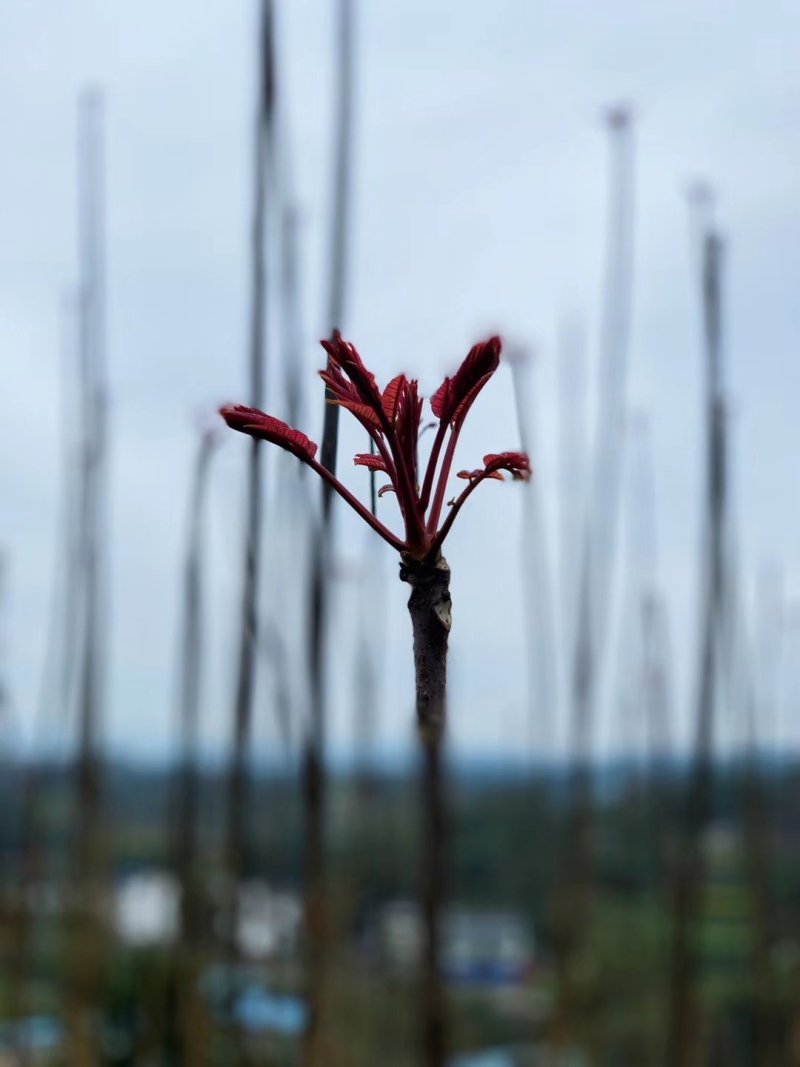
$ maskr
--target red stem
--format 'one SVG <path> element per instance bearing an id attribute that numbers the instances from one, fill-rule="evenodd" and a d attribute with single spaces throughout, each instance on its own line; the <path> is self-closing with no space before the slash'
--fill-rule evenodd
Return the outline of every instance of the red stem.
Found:
<path id="1" fill-rule="evenodd" d="M 409 541 L 419 539 L 412 536 L 421 532 L 420 525 L 415 514 L 416 501 L 414 493 L 406 500 L 406 486 L 403 487 L 403 492 L 399 491 L 400 487 L 396 466 L 391 453 L 380 433 L 377 429 L 367 427 L 369 433 L 386 465 L 386 472 L 394 486 Z M 397 440 L 390 426 L 387 433 L 396 444 Z M 412 522 L 414 526 L 413 532 L 411 528 Z M 411 514 L 411 523 L 408 519 Z"/>
<path id="2" fill-rule="evenodd" d="M 394 548 L 400 552 L 405 552 L 407 545 L 395 535 L 366 508 L 360 502 L 330 471 L 313 458 L 305 456 L 301 458 L 340 495 L 370 526 Z"/>
<path id="3" fill-rule="evenodd" d="M 375 410 L 380 420 L 380 427 L 374 426 L 365 420 L 359 419 L 376 446 L 387 467 L 387 473 L 394 486 L 410 543 L 424 539 L 424 526 L 417 509 L 417 494 L 393 425 L 379 404 Z"/>
<path id="4" fill-rule="evenodd" d="M 451 435 L 442 464 L 436 491 L 427 526 L 427 532 L 429 536 L 436 532 L 440 517 L 448 479 L 460 430 L 460 426 L 452 428 Z"/>
<path id="5" fill-rule="evenodd" d="M 439 425 L 427 466 L 421 494 L 420 495 L 420 504 L 423 514 L 427 508 L 430 497 L 435 470 L 448 425 L 447 421 L 442 421 Z"/>
<path id="6" fill-rule="evenodd" d="M 386 472 L 392 482 L 396 484 L 397 480 L 396 469 L 392 456 L 383 439 L 377 431 L 373 432 L 368 430 L 370 437 L 377 447 L 378 451 L 386 466 Z"/>
<path id="7" fill-rule="evenodd" d="M 400 446 L 394 427 L 388 423 L 387 435 L 394 458 L 399 476 L 395 481 L 395 486 L 401 509 L 405 519 L 409 541 L 414 540 L 418 541 L 424 538 L 424 520 L 418 510 L 418 502 L 416 488 L 407 465 L 405 456 Z"/>

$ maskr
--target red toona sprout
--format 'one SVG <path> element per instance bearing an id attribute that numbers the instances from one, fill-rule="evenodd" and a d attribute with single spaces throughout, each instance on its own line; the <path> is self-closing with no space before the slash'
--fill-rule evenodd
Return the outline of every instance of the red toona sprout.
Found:
<path id="1" fill-rule="evenodd" d="M 458 439 L 468 412 L 478 395 L 498 368 L 501 346 L 499 336 L 473 346 L 454 376 L 446 378 L 429 402 L 435 421 L 436 433 L 424 473 L 419 470 L 418 449 L 423 400 L 418 393 L 417 381 L 399 374 L 381 392 L 372 373 L 366 369 L 356 349 L 336 332 L 331 340 L 321 342 L 328 355 L 327 369 L 319 373 L 328 388 L 331 402 L 349 410 L 362 425 L 376 446 L 376 453 L 358 453 L 354 458 L 355 464 L 386 475 L 389 481 L 379 490 L 380 495 L 390 491 L 396 494 L 404 524 L 404 537 L 397 536 L 372 514 L 337 478 L 316 460 L 317 445 L 301 432 L 256 409 L 238 405 L 224 405 L 219 411 L 231 428 L 282 447 L 317 472 L 385 540 L 411 562 L 434 562 L 460 508 L 478 485 L 487 479 L 503 480 L 502 471 L 517 479 L 526 480 L 531 476 L 528 456 L 520 451 L 485 455 L 483 468 L 457 473 L 469 483 L 448 505 L 449 511 L 442 522 L 447 485 Z"/>
<path id="2" fill-rule="evenodd" d="M 421 907 L 425 934 L 420 976 L 422 1061 L 426 1067 L 442 1067 L 447 1060 L 446 1011 L 441 976 L 440 914 L 444 898 L 445 842 L 445 795 L 440 748 L 445 729 L 447 644 L 451 625 L 450 570 L 440 550 L 462 505 L 482 481 L 503 479 L 504 472 L 521 481 L 530 478 L 529 456 L 521 452 L 489 453 L 482 468 L 457 472 L 467 483 L 459 495 L 447 503 L 448 511 L 443 519 L 446 492 L 459 436 L 470 407 L 499 366 L 501 343 L 497 336 L 473 346 L 455 375 L 446 378 L 429 402 L 435 421 L 420 429 L 423 404 L 415 381 L 398 374 L 382 392 L 354 348 L 337 334 L 322 343 L 328 355 L 327 369 L 321 373 L 331 402 L 349 410 L 371 437 L 376 452 L 356 454 L 354 464 L 385 475 L 388 480 L 379 493 L 395 492 L 405 528 L 402 538 L 389 529 L 316 459 L 317 447 L 305 434 L 258 410 L 233 404 L 220 410 L 230 427 L 284 448 L 318 473 L 367 523 L 401 554 L 400 577 L 412 587 L 408 604 L 413 628 L 417 718 L 423 753 L 421 793 L 424 834 L 422 849 Z M 436 429 L 425 471 L 419 468 L 418 442 L 422 431 Z"/>

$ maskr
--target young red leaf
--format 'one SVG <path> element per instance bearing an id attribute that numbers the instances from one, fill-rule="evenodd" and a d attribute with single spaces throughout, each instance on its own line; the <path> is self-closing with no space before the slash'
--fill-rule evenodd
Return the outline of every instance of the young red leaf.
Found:
<path id="1" fill-rule="evenodd" d="M 502 470 L 508 471 L 517 480 L 529 480 L 531 473 L 529 459 L 526 453 L 520 452 L 505 452 L 498 454 L 487 454 L 484 458 L 485 469 L 488 474 Z"/>
<path id="2" fill-rule="evenodd" d="M 373 408 L 363 403 L 355 401 L 336 398 L 332 398 L 329 402 L 347 409 L 369 427 L 380 427 L 381 420 L 379 416 Z"/>
<path id="3" fill-rule="evenodd" d="M 230 427 L 258 439 L 262 439 L 279 446 L 304 460 L 313 460 L 318 446 L 304 434 L 281 421 L 257 409 L 239 405 L 226 405 L 220 408 L 220 413 Z"/>
<path id="4" fill-rule="evenodd" d="M 373 471 L 387 472 L 385 460 L 380 455 L 368 453 L 354 455 L 354 465 L 364 466 Z"/>
<path id="5" fill-rule="evenodd" d="M 382 397 L 382 408 L 384 413 L 390 422 L 394 422 L 395 417 L 397 410 L 399 401 L 402 395 L 404 386 L 407 385 L 407 380 L 405 375 L 401 374 L 391 380 L 384 390 Z"/>
<path id="6" fill-rule="evenodd" d="M 329 366 L 328 369 L 319 371 L 319 376 L 324 382 L 331 394 L 338 399 L 359 400 L 358 394 L 352 385 L 341 373 L 337 367 Z"/>
<path id="7" fill-rule="evenodd" d="M 430 404 L 433 412 L 442 422 L 449 423 L 464 416 L 477 395 L 498 367 L 501 348 L 501 339 L 495 336 L 472 347 L 460 367 L 452 378 L 447 377 L 431 399 Z"/>
<path id="8" fill-rule="evenodd" d="M 399 448 L 406 459 L 406 464 L 415 485 L 417 480 L 417 447 L 419 436 L 419 426 L 422 410 L 422 400 L 418 394 L 418 384 L 416 380 L 408 380 L 404 378 L 401 384 L 395 409 L 395 429 Z"/>
<path id="9" fill-rule="evenodd" d="M 321 343 L 329 358 L 328 375 L 335 376 L 336 370 L 346 375 L 361 402 L 377 411 L 381 411 L 381 394 L 373 374 L 367 370 L 354 346 L 343 340 L 339 331 L 335 331 L 330 341 L 323 340 Z"/>
<path id="10" fill-rule="evenodd" d="M 378 489 L 378 496 L 381 497 L 390 492 L 396 492 L 395 487 L 391 484 L 387 484 Z"/>

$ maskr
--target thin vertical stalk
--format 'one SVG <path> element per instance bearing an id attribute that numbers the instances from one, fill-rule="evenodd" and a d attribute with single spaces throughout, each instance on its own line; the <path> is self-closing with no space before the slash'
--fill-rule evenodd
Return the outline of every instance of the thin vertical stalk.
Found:
<path id="1" fill-rule="evenodd" d="M 748 735 L 744 776 L 744 846 L 747 875 L 752 898 L 751 941 L 751 957 L 753 972 L 754 1046 L 753 1067 L 770 1067 L 777 1062 L 776 1020 L 777 1015 L 771 983 L 770 936 L 772 905 L 770 883 L 771 852 L 769 838 L 769 811 L 760 756 L 758 730 L 755 701 L 751 690 L 748 696 Z"/>
<path id="2" fill-rule="evenodd" d="M 309 620 L 310 716 L 302 763 L 305 824 L 305 882 L 304 917 L 307 1020 L 302 1049 L 303 1067 L 323 1067 L 323 1032 L 325 1012 L 326 967 L 329 937 L 326 892 L 327 878 L 325 848 L 326 790 L 324 762 L 326 705 L 325 686 L 325 638 L 328 601 L 327 571 L 332 522 L 332 488 L 325 482 L 322 489 L 322 520 L 314 551 Z M 327 325 L 331 333 L 343 324 L 348 283 L 351 194 L 351 174 L 354 96 L 354 0 L 338 0 L 336 19 L 336 66 L 333 185 L 329 259 Z M 327 391 L 320 455 L 321 465 L 335 474 L 337 462 L 339 409 Z"/>
<path id="3" fill-rule="evenodd" d="M 8 956 L 4 969 L 8 977 L 8 991 L 6 1001 L 6 1014 L 12 1021 L 22 1019 L 27 1013 L 27 948 L 33 918 L 30 907 L 31 827 L 29 797 L 33 771 L 32 760 L 24 762 L 14 750 L 12 704 L 7 676 L 4 648 L 9 560 L 8 552 L 0 545 L 0 769 L 5 807 L 0 818 L 0 831 L 5 841 L 12 842 L 16 834 L 19 840 L 17 864 L 7 863 L 0 873 L 0 927 L 7 942 Z M 20 794 L 20 806 L 8 802 L 17 788 Z M 48 643 L 48 651 L 55 628 L 51 625 Z M 22 1053 L 19 1067 L 27 1067 Z"/>
<path id="4" fill-rule="evenodd" d="M 548 553 L 543 502 L 536 479 L 525 485 L 523 509 L 522 563 L 526 578 L 526 587 L 524 596 L 528 635 L 529 691 L 529 726 L 532 754 L 539 738 L 546 735 L 552 736 L 555 684 L 553 669 L 555 646 L 552 613 L 551 576 Z M 522 355 L 512 362 L 513 386 L 522 450 L 529 455 L 535 455 L 534 434 L 537 413 L 536 396 L 526 384 L 530 382 L 526 370 L 533 374 L 532 357 Z"/>
<path id="5" fill-rule="evenodd" d="M 61 350 L 59 419 L 60 497 L 55 540 L 54 565 L 47 639 L 34 728 L 34 749 L 51 737 L 54 726 L 67 718 L 72 696 L 71 673 L 74 667 L 73 645 L 78 628 L 74 624 L 79 611 L 76 599 L 77 562 L 76 557 L 76 463 L 74 429 L 76 358 L 75 302 L 72 293 L 61 302 Z M 29 909 L 29 888 L 41 874 L 42 850 L 39 828 L 39 808 L 42 790 L 42 756 L 37 758 L 30 754 L 22 771 L 20 829 L 21 852 L 18 876 L 21 909 L 15 937 L 14 999 L 11 1015 L 21 1019 L 27 1012 L 27 1003 L 30 951 L 35 931 L 35 918 Z"/>
<path id="6" fill-rule="evenodd" d="M 693 1066 L 699 1058 L 699 1008 L 697 984 L 698 961 L 694 938 L 705 872 L 702 849 L 703 837 L 711 816 L 713 779 L 712 748 L 715 706 L 719 687 L 719 647 L 726 600 L 725 581 L 726 449 L 724 398 L 722 388 L 721 316 L 720 302 L 722 243 L 714 232 L 705 237 L 703 252 L 703 295 L 707 373 L 706 400 L 707 414 L 705 540 L 702 576 L 704 585 L 701 624 L 702 628 L 693 757 L 686 797 L 680 849 L 674 874 L 673 930 L 666 1063 Z"/>
<path id="7" fill-rule="evenodd" d="M 259 442 L 254 439 L 251 444 L 248 463 L 238 665 L 233 720 L 233 736 L 227 786 L 226 864 L 229 882 L 226 906 L 226 947 L 232 959 L 237 956 L 238 890 L 245 864 L 248 805 L 248 778 L 247 755 L 251 735 L 257 656 L 257 608 L 261 569 L 261 539 L 263 500 L 262 457 Z M 274 99 L 273 19 L 271 0 L 262 0 L 259 25 L 258 84 L 254 136 L 254 196 L 251 232 L 251 307 L 249 361 L 249 403 L 254 407 L 263 408 L 265 387 L 265 348 L 267 305 L 267 207 L 266 200 Z"/>
<path id="8" fill-rule="evenodd" d="M 67 998 L 68 1046 L 70 1062 L 82 1067 L 99 1063 L 94 1017 L 101 989 L 102 950 L 98 911 L 100 904 L 102 857 L 100 738 L 103 707 L 103 671 L 107 633 L 104 598 L 104 559 L 103 555 L 106 436 L 106 405 L 103 233 L 102 96 L 95 90 L 87 92 L 80 101 L 80 186 L 81 324 L 80 347 L 83 439 L 80 514 L 80 573 L 82 608 L 82 630 L 77 681 L 78 685 L 79 736 L 76 768 L 75 909 L 72 917 Z"/>
<path id="9" fill-rule="evenodd" d="M 354 100 L 354 0 L 337 0 L 336 47 L 336 99 L 334 125 L 333 199 L 332 203 L 327 321 L 331 331 L 342 328 L 349 275 L 349 240 L 350 232 L 352 151 Z M 320 458 L 323 465 L 335 473 L 338 436 L 338 405 L 326 405 Z M 323 490 L 327 499 L 329 490 Z"/>
<path id="10" fill-rule="evenodd" d="M 377 554 L 381 552 L 380 542 L 371 536 L 364 550 L 363 571 L 359 578 L 358 602 L 354 609 L 357 619 L 355 653 L 353 667 L 354 693 L 353 710 L 354 764 L 352 785 L 349 791 L 349 822 L 355 845 L 352 861 L 348 866 L 346 900 L 349 906 L 342 920 L 348 929 L 361 924 L 374 899 L 374 875 L 394 846 L 387 828 L 388 809 L 376 757 L 377 733 L 384 624 L 382 608 L 385 598 Z M 382 1039 L 382 1012 L 375 1002 L 374 989 L 367 983 L 360 993 L 352 1029 L 364 1046 L 369 1047 Z"/>
<path id="11" fill-rule="evenodd" d="M 357 748 L 356 798 L 365 803 L 373 793 L 374 765 L 380 678 L 379 651 L 383 647 L 382 636 L 384 630 L 382 585 L 380 564 L 376 554 L 379 550 L 379 543 L 371 538 L 365 553 L 365 573 L 362 579 L 358 608 L 359 620 L 355 669 L 356 681 L 356 705 L 354 711 L 354 731 Z M 368 816 L 361 807 L 362 816 Z"/>
<path id="12" fill-rule="evenodd" d="M 582 539 L 588 504 L 586 500 L 587 469 L 589 454 L 588 435 L 586 345 L 582 324 L 576 319 L 566 319 L 560 327 L 558 345 L 558 472 L 560 494 L 558 518 L 560 599 L 562 606 L 562 639 L 567 649 L 572 649 L 576 627 L 576 610 L 578 603 L 578 588 L 581 569 Z"/>
<path id="13" fill-rule="evenodd" d="M 631 312 L 633 251 L 633 146 L 630 114 L 622 107 L 609 112 L 608 125 L 611 141 L 607 254 L 604 288 L 598 408 L 589 503 L 585 520 L 578 593 L 577 627 L 570 681 L 572 769 L 563 885 L 559 892 L 555 919 L 559 976 L 559 1003 L 555 1016 L 556 1038 L 561 1041 L 576 1016 L 575 964 L 589 913 L 592 859 L 592 768 L 595 710 L 605 634 L 610 616 L 610 597 L 616 552 L 624 424 L 624 410 Z"/>
<path id="14" fill-rule="evenodd" d="M 632 422 L 631 493 L 629 508 L 629 561 L 630 601 L 632 632 L 629 639 L 622 638 L 621 675 L 633 677 L 631 720 L 621 722 L 622 736 L 641 742 L 641 795 L 637 797 L 637 788 L 633 790 L 632 801 L 640 810 L 645 840 L 665 842 L 666 836 L 661 811 L 657 809 L 657 791 L 654 787 L 658 772 L 658 761 L 668 750 L 670 734 L 670 719 L 666 614 L 659 583 L 655 496 L 652 463 L 649 418 L 641 412 Z M 636 666 L 631 672 L 631 644 L 635 648 Z M 658 873 L 654 867 L 646 873 L 652 878 Z"/>
<path id="15" fill-rule="evenodd" d="M 191 496 L 183 581 L 183 612 L 180 657 L 180 690 L 179 705 L 181 750 L 178 771 L 175 819 L 175 857 L 181 900 L 178 963 L 178 1027 L 181 1062 L 187 1067 L 202 1067 L 207 1061 L 207 1036 L 204 1004 L 197 987 L 201 961 L 201 899 L 197 865 L 197 758 L 203 654 L 203 513 L 210 463 L 215 440 L 211 433 L 203 432 L 196 457 Z"/>
<path id="16" fill-rule="evenodd" d="M 283 328 L 282 342 L 288 424 L 292 426 L 302 425 L 302 410 L 301 356 L 302 352 L 298 241 L 299 221 L 297 208 L 290 202 L 284 204 L 281 213 L 281 320 Z M 300 474 L 306 469 L 301 464 Z"/>
<path id="17" fill-rule="evenodd" d="M 658 757 L 668 751 L 671 740 L 668 647 L 668 637 L 665 605 L 661 594 L 659 574 L 656 506 L 649 421 L 645 419 L 639 424 L 636 463 L 634 472 L 635 486 L 634 520 L 640 571 L 637 595 L 637 605 L 642 641 L 641 684 L 644 715 L 645 767 L 651 781 L 655 774 Z"/>
<path id="18" fill-rule="evenodd" d="M 750 683 L 747 734 L 745 817 L 745 842 L 753 904 L 752 954 L 754 982 L 754 1003 L 757 1067 L 771 1067 L 780 1062 L 778 1012 L 772 979 L 771 950 L 776 931 L 783 926 L 780 904 L 773 880 L 775 845 L 773 837 L 776 811 L 776 798 L 770 785 L 772 777 L 764 759 L 771 739 L 774 743 L 782 645 L 782 622 L 785 606 L 780 569 L 769 569 L 761 572 L 757 593 L 756 650 Z"/>

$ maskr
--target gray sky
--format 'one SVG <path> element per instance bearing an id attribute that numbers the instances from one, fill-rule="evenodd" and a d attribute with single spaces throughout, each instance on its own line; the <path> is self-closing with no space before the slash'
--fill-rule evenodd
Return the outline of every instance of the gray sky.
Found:
<path id="1" fill-rule="evenodd" d="M 798 427 L 800 304 L 798 9 L 793 0 L 751 3 L 675 0 L 668 4 L 447 0 L 359 0 L 353 270 L 346 330 L 382 382 L 401 370 L 418 375 L 427 394 L 487 331 L 535 346 L 539 422 L 534 463 L 555 551 L 556 338 L 564 315 L 581 318 L 595 356 L 604 231 L 606 143 L 599 116 L 607 102 L 630 100 L 638 117 L 636 276 L 630 400 L 651 413 L 662 581 L 669 595 L 681 709 L 691 690 L 702 448 L 698 312 L 684 191 L 701 174 L 719 189 L 718 217 L 729 240 L 727 343 L 741 559 L 746 582 L 766 564 L 781 565 L 789 592 L 800 588 L 797 548 L 800 519 Z M 75 277 L 75 137 L 77 92 L 88 81 L 107 91 L 109 356 L 112 391 L 112 603 L 109 736 L 117 750 L 142 756 L 161 751 L 172 734 L 179 554 L 197 415 L 226 399 L 244 399 L 255 3 L 0 1 L 0 124 L 5 149 L 0 179 L 0 335 L 7 410 L 0 429 L 1 542 L 11 558 L 3 650 L 18 720 L 30 720 L 41 676 L 57 513 L 59 301 Z M 469 502 L 447 546 L 453 577 L 451 722 L 457 744 L 480 753 L 511 748 L 522 735 L 526 718 L 523 619 L 517 565 L 521 533 L 521 488 L 489 484 Z M 307 432 L 318 440 L 322 414 L 316 339 L 322 334 L 332 87 L 330 3 L 293 0 L 280 9 L 280 89 L 303 225 Z M 213 609 L 205 730 L 210 747 L 227 737 L 244 445 L 231 436 L 218 458 L 211 502 Z M 376 551 L 385 629 L 382 744 L 410 737 L 410 629 L 391 549 Z M 459 466 L 475 466 L 485 452 L 518 446 L 510 372 L 504 367 L 481 399 L 461 445 Z M 352 649 L 347 625 L 360 604 L 353 579 L 338 583 L 335 741 L 347 743 Z M 340 508 L 337 545 L 349 571 L 363 571 L 370 533 Z M 366 492 L 366 474 L 348 463 L 363 437 L 344 420 L 341 462 L 348 484 Z M 270 458 L 269 474 L 295 460 L 282 454 Z M 274 412 L 282 403 L 273 377 Z"/>

